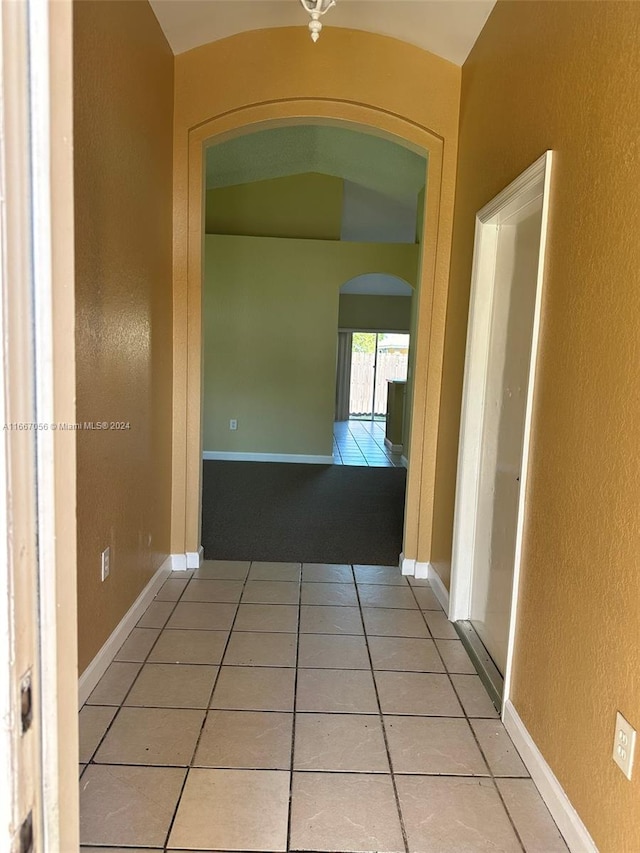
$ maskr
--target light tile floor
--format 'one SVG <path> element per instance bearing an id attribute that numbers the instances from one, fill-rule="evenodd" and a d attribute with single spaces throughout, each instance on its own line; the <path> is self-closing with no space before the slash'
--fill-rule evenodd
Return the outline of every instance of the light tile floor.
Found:
<path id="1" fill-rule="evenodd" d="M 401 454 L 392 452 L 384 445 L 385 431 L 385 420 L 379 421 L 350 420 L 334 423 L 334 441 L 333 448 L 334 464 L 379 467 L 402 467 Z"/>
<path id="2" fill-rule="evenodd" d="M 481 853 L 487 851 L 550 853 L 568 850 L 427 582 L 404 579 L 395 567 L 214 562 L 193 572 L 172 573 L 80 712 L 81 830 L 82 850 L 173 851 L 375 851 L 389 853 Z"/>

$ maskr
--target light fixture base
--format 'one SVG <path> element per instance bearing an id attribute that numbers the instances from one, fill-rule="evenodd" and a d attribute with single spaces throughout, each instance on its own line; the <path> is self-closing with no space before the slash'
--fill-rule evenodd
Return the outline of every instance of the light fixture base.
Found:
<path id="1" fill-rule="evenodd" d="M 305 10 L 311 17 L 308 27 L 310 32 L 311 38 L 314 43 L 318 41 L 322 27 L 322 23 L 320 19 L 329 9 L 336 5 L 336 0 L 299 0 Z"/>

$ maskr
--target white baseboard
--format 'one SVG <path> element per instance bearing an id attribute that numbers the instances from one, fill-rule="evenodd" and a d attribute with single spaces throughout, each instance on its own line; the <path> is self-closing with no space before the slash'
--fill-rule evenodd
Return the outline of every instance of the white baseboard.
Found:
<path id="1" fill-rule="evenodd" d="M 445 586 L 440 576 L 435 569 L 432 564 L 429 563 L 428 577 L 430 582 L 431 587 L 435 595 L 444 610 L 448 615 L 449 607 L 449 592 Z"/>
<path id="2" fill-rule="evenodd" d="M 393 452 L 397 453 L 401 453 L 403 449 L 403 444 L 396 444 L 392 443 L 389 439 L 385 437 L 384 442 L 385 446 Z"/>
<path id="3" fill-rule="evenodd" d="M 229 451 L 203 451 L 202 460 L 235 461 L 274 462 L 316 464 L 333 464 L 334 460 L 333 455 L 315 455 L 293 454 L 269 453 L 239 452 Z"/>
<path id="4" fill-rule="evenodd" d="M 171 571 L 187 571 L 187 554 L 185 553 L 171 554 L 170 557 Z"/>
<path id="5" fill-rule="evenodd" d="M 204 553 L 203 546 L 200 546 L 197 552 L 186 552 L 185 556 L 186 562 L 185 569 L 195 569 L 199 568 L 202 562 Z"/>
<path id="6" fill-rule="evenodd" d="M 401 570 L 402 574 L 406 576 L 415 576 L 415 571 L 416 561 L 417 560 L 405 557 L 404 553 L 401 553 L 399 563 Z"/>
<path id="7" fill-rule="evenodd" d="M 141 617 L 172 569 L 174 555 L 170 555 L 164 561 L 117 626 L 94 658 L 79 678 L 78 689 L 78 695 L 79 709 L 83 705 L 110 664 L 131 631 Z"/>
<path id="8" fill-rule="evenodd" d="M 400 460 L 402 465 L 404 468 L 408 468 L 408 460 L 406 456 L 402 455 Z"/>
<path id="9" fill-rule="evenodd" d="M 416 560 L 414 575 L 417 579 L 429 579 L 429 570 L 430 564 L 427 562 L 423 562 Z"/>
<path id="10" fill-rule="evenodd" d="M 572 853 L 598 853 L 598 849 L 581 819 L 523 723 L 511 701 L 506 700 L 503 710 L 503 723 L 519 753 L 545 803 Z"/>

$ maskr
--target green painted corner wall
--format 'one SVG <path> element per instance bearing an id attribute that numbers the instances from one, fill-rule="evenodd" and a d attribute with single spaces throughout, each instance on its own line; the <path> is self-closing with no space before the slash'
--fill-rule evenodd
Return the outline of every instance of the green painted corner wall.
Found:
<path id="1" fill-rule="evenodd" d="M 216 234 L 333 240 L 340 240 L 343 197 L 343 179 L 328 175 L 308 173 L 206 190 L 205 229 L 207 234 Z"/>
<path id="2" fill-rule="evenodd" d="M 274 238 L 209 235 L 205 237 L 203 450 L 208 451 L 291 454 L 331 456 L 335 396 L 336 347 L 339 312 L 339 287 L 348 279 L 367 272 L 381 272 L 399 276 L 413 284 L 416 280 L 418 246 L 407 244 L 368 244 L 315 240 L 286 240 Z M 229 430 L 230 419 L 238 420 L 238 430 Z"/>
<path id="3" fill-rule="evenodd" d="M 385 331 L 408 332 L 410 328 L 412 296 L 361 295 L 357 294 L 339 294 L 339 327 L 345 329 L 372 331 Z"/>

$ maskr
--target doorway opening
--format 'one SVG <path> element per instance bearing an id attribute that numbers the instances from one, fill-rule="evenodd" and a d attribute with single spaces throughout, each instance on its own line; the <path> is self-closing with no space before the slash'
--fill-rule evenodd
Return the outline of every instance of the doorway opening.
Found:
<path id="1" fill-rule="evenodd" d="M 509 695 L 518 598 L 518 586 L 523 536 L 537 350 L 539 332 L 552 155 L 549 151 L 478 213 L 464 385 L 454 531 L 450 618 L 455 623 L 497 707 L 503 706 Z"/>
<path id="2" fill-rule="evenodd" d="M 388 382 L 406 382 L 407 375 L 410 334 L 363 331 L 351 333 L 352 345 L 350 388 L 349 419 L 363 421 L 383 421 L 387 418 Z"/>
<path id="3" fill-rule="evenodd" d="M 259 130 L 209 147 L 206 156 L 203 322 L 203 442 L 202 541 L 207 559 L 287 560 L 298 545 L 295 559 L 323 562 L 397 565 L 403 545 L 405 471 L 369 472 L 395 482 L 377 487 L 358 482 L 370 474 L 326 471 L 335 462 L 334 435 L 337 366 L 336 337 L 350 311 L 348 415 L 368 415 L 369 423 L 382 423 L 380 448 L 371 434 L 365 438 L 389 469 L 403 467 L 387 456 L 385 429 L 388 379 L 406 382 L 410 334 L 417 321 L 412 297 L 420 276 L 420 235 L 427 159 L 393 142 L 347 128 L 299 125 Z M 290 523 L 295 507 L 281 502 L 292 490 L 304 493 L 310 525 L 331 508 L 332 543 L 325 534 L 325 552 L 312 548 L 313 533 Z M 386 546 L 377 555 L 348 546 L 349 531 L 369 523 L 372 541 L 393 519 Z M 332 512 L 339 502 L 322 489 L 333 477 L 335 493 L 357 495 L 338 520 Z M 374 291 L 343 290 L 343 284 L 364 279 Z M 268 533 L 256 534 L 256 519 L 269 515 Z M 401 295 L 377 289 L 388 281 L 403 288 Z M 353 362 L 359 369 L 359 387 L 350 383 Z M 382 507 L 392 495 L 401 495 L 397 506 Z M 247 493 L 230 499 L 229 490 L 238 491 L 244 482 Z M 344 526 L 340 554 L 333 548 Z M 378 504 L 366 510 L 363 497 Z M 370 396 L 357 402 L 357 392 Z M 234 466 L 233 478 L 224 476 Z"/>

